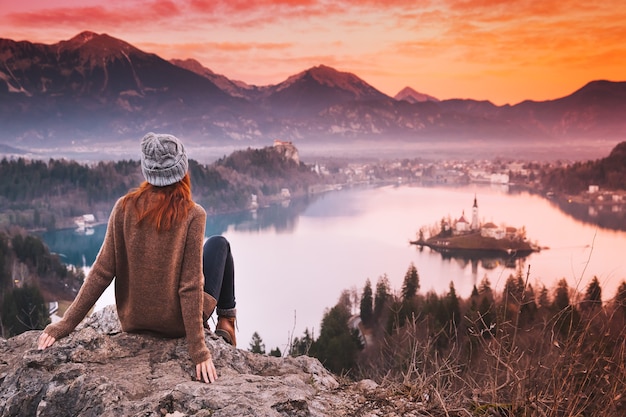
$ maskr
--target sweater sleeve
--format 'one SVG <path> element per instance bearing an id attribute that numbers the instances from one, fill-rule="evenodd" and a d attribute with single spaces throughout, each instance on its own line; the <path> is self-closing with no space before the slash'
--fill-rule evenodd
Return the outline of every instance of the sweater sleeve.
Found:
<path id="1" fill-rule="evenodd" d="M 89 273 L 79 291 L 76 297 L 59 322 L 47 326 L 44 331 L 56 339 L 60 339 L 69 335 L 84 318 L 102 294 L 112 281 L 115 275 L 115 220 L 119 205 L 119 200 L 114 207 L 108 223 L 104 241 L 93 265 Z"/>
<path id="2" fill-rule="evenodd" d="M 203 285 L 202 260 L 202 251 L 206 219 L 206 214 L 201 207 L 197 206 L 197 213 L 190 222 L 186 238 L 184 256 L 179 287 L 178 291 L 180 300 L 184 324 L 190 357 L 195 364 L 202 362 L 212 357 L 204 339 L 204 332 L 202 322 L 202 299 Z"/>

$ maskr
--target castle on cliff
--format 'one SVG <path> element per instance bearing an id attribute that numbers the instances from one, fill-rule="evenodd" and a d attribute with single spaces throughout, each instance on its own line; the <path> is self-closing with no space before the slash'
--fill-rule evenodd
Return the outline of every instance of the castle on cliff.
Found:
<path id="1" fill-rule="evenodd" d="M 299 158 L 299 154 L 297 149 L 291 141 L 282 141 L 275 139 L 273 145 L 274 149 L 278 151 L 282 154 L 285 159 L 291 159 L 299 165 L 300 161 Z"/>

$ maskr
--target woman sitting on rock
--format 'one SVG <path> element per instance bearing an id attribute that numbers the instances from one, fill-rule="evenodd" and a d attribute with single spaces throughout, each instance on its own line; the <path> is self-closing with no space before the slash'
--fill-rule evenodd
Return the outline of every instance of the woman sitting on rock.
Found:
<path id="1" fill-rule="evenodd" d="M 217 306 L 218 320 L 216 333 L 235 346 L 235 308 L 233 259 L 228 241 L 220 236 L 213 236 L 203 245 L 206 217 L 204 209 L 192 200 L 187 158 L 183 144 L 173 135 L 148 133 L 142 140 L 141 168 L 146 181 L 117 201 L 111 213 L 104 241 L 97 257 L 76 298 L 65 313 L 62 320 L 46 327 L 38 340 L 38 349 L 46 349 L 58 339 L 68 336 L 82 320 L 114 278 L 117 311 L 123 330 L 127 332 L 146 333 L 173 338 L 186 336 L 190 357 L 196 365 L 196 378 L 208 383 L 216 380 L 217 374 L 210 352 L 205 343 L 203 326 L 208 328 L 207 321 Z"/>

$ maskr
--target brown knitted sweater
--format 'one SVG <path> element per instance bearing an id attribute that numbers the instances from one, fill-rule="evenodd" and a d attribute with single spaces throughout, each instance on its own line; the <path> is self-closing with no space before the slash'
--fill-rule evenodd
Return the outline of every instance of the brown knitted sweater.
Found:
<path id="1" fill-rule="evenodd" d="M 202 298 L 203 286 L 202 263 L 202 250 L 206 218 L 205 210 L 195 203 L 183 224 L 175 225 L 169 230 L 159 232 L 151 225 L 144 222 L 138 225 L 135 211 L 131 202 L 123 211 L 120 198 L 115 205 L 109 220 L 104 242 L 90 272 L 75 299 L 59 322 L 46 327 L 45 332 L 57 339 L 67 336 L 82 320 L 114 278 L 116 305 L 122 329 L 127 332 L 148 333 L 174 338 L 186 336 L 191 359 L 196 364 L 212 357 L 205 343 L 202 321 Z"/>

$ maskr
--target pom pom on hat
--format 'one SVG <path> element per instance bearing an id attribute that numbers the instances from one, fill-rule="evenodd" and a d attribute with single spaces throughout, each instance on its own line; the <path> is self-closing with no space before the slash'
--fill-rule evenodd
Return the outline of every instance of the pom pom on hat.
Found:
<path id="1" fill-rule="evenodd" d="M 172 135 L 166 134 L 156 134 L 151 132 L 142 137 L 141 148 L 141 164 L 142 172 L 147 182 L 156 186 L 165 186 L 173 184 L 181 180 L 186 175 L 188 168 L 188 159 L 183 144 L 179 139 Z"/>

